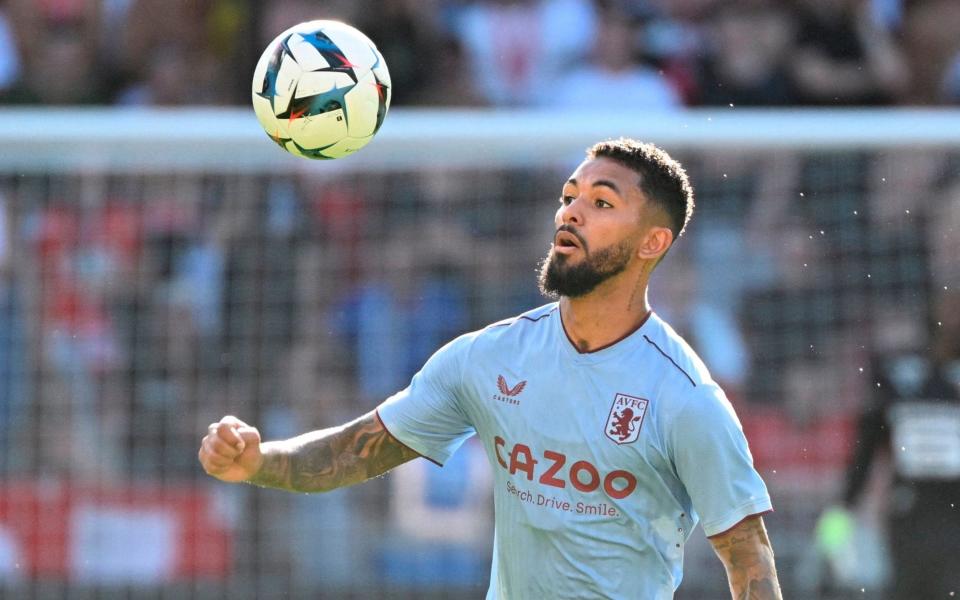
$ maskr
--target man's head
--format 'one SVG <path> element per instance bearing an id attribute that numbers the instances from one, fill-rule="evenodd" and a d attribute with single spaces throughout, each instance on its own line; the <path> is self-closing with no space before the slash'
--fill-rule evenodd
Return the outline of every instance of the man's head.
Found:
<path id="1" fill-rule="evenodd" d="M 551 296 L 580 297 L 594 290 L 598 285 L 630 269 L 646 269 L 647 275 L 683 231 L 693 211 L 693 192 L 683 168 L 664 151 L 654 146 L 627 139 L 599 142 L 587 150 L 586 158 L 564 185 L 555 219 L 556 231 L 553 247 L 542 265 L 539 281 L 542 292 Z"/>

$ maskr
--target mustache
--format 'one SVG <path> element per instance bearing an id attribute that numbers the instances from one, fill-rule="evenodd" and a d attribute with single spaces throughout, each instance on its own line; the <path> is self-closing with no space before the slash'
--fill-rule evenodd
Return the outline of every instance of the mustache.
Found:
<path id="1" fill-rule="evenodd" d="M 567 224 L 563 224 L 557 228 L 554 235 L 554 240 L 559 232 L 566 232 L 571 234 L 575 236 L 580 243 L 582 247 L 586 252 L 587 248 L 587 242 L 577 229 L 571 225 Z"/>

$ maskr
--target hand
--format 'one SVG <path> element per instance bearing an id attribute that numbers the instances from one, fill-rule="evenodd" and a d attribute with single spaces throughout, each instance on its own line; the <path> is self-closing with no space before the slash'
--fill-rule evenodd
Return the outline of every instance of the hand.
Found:
<path id="1" fill-rule="evenodd" d="M 203 438 L 198 455 L 199 460 L 207 474 L 226 482 L 239 482 L 247 480 L 258 472 L 263 462 L 263 457 L 260 447 L 261 438 L 258 430 L 233 416 L 225 416 L 220 421 L 209 426 L 207 435 Z"/>

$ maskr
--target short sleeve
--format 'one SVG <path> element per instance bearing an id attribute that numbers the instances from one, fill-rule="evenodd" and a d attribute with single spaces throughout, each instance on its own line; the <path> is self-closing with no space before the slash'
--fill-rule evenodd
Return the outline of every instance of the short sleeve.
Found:
<path id="1" fill-rule="evenodd" d="M 771 511 L 772 506 L 766 486 L 753 464 L 753 460 L 740 423 L 731 405 L 717 385 L 701 384 L 679 413 L 668 436 L 671 454 L 679 478 L 684 486 L 701 521 L 707 536 L 717 535 L 731 528 L 746 517 Z"/>
<path id="2" fill-rule="evenodd" d="M 475 430 L 462 410 L 461 375 L 466 351 L 469 347 L 469 336 L 461 336 L 438 350 L 412 379 L 408 387 L 387 399 L 377 408 L 377 413 L 385 428 L 399 441 L 430 460 L 442 465 Z"/>

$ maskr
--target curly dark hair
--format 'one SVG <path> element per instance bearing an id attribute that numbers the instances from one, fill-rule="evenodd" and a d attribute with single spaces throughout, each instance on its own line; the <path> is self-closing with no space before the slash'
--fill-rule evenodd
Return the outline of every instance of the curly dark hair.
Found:
<path id="1" fill-rule="evenodd" d="M 647 197 L 666 211 L 671 222 L 670 227 L 675 241 L 682 234 L 694 211 L 694 192 L 684 168 L 665 151 L 652 144 L 626 138 L 602 141 L 588 148 L 586 154 L 588 159 L 609 158 L 636 172 L 640 175 L 639 187 Z"/>

